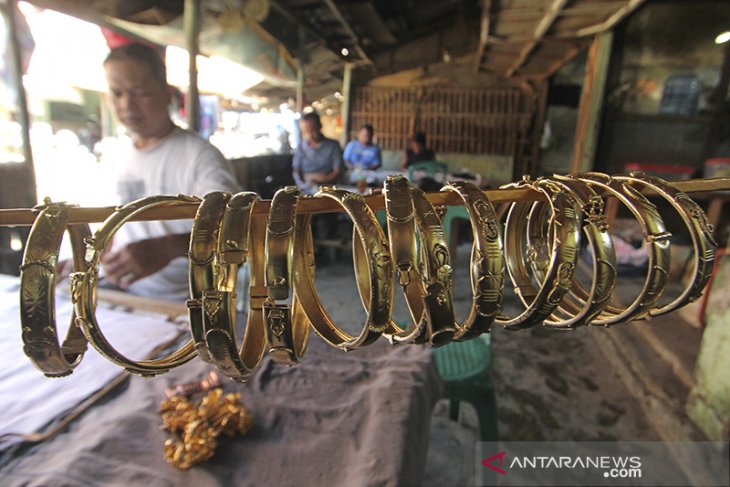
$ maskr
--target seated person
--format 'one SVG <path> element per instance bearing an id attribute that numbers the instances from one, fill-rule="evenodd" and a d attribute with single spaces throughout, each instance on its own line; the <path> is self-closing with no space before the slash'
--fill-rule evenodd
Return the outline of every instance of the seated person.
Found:
<path id="1" fill-rule="evenodd" d="M 295 151 L 292 164 L 293 176 L 297 186 L 304 192 L 312 194 L 317 191 L 320 185 L 334 184 L 338 181 L 343 165 L 341 148 L 338 142 L 324 136 L 321 131 L 322 126 L 319 115 L 314 111 L 303 115 L 299 122 L 299 126 L 302 134 L 302 140 Z"/>
<path id="2" fill-rule="evenodd" d="M 113 49 L 103 63 L 109 87 L 109 101 L 116 115 L 131 137 L 114 156 L 116 160 L 118 202 L 126 203 L 146 196 L 177 193 L 201 196 L 215 190 L 235 192 L 239 190 L 231 165 L 216 148 L 195 134 L 177 127 L 171 119 L 168 109 L 171 100 L 164 61 L 153 48 L 140 44 L 130 44 Z M 188 298 L 188 251 L 191 220 L 132 221 L 124 225 L 115 236 L 113 246 L 102 258 L 106 282 L 131 293 L 158 299 L 177 301 Z"/>
<path id="3" fill-rule="evenodd" d="M 374 170 L 378 169 L 382 163 L 381 151 L 379 147 L 372 142 L 374 130 L 372 125 L 366 124 L 360 128 L 357 139 L 349 142 L 346 147 L 343 156 L 346 167 L 351 170 L 355 169 Z"/>
<path id="4" fill-rule="evenodd" d="M 426 147 L 426 137 L 424 132 L 418 130 L 409 140 L 408 147 L 402 156 L 401 163 L 402 170 L 406 170 L 411 164 L 418 162 L 435 160 L 435 155 L 434 151 Z"/>

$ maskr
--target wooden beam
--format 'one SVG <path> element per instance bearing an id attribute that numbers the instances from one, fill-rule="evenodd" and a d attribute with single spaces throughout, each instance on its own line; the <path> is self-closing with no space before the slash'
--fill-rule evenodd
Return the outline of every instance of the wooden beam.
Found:
<path id="1" fill-rule="evenodd" d="M 199 203 L 192 202 L 178 206 L 153 208 L 132 217 L 129 221 L 145 221 L 190 219 L 195 216 Z M 672 186 L 686 193 L 700 193 L 730 190 L 730 178 L 714 178 L 710 179 L 699 179 L 671 182 Z M 483 191 L 493 203 L 504 203 L 518 201 L 539 201 L 544 198 L 543 194 L 528 188 L 518 189 L 491 189 Z M 102 222 L 116 211 L 116 207 L 70 207 L 69 212 L 69 224 Z M 33 224 L 38 212 L 29 208 L 17 208 L 15 209 L 0 209 L 0 226 L 29 226 Z M 298 202 L 296 209 L 297 214 L 308 214 L 345 211 L 335 202 L 325 198 L 307 198 Z M 463 206 L 463 202 L 455 192 L 428 192 L 425 197 L 434 205 Z M 385 201 L 382 192 L 364 196 L 364 202 L 374 211 L 385 209 Z M 272 200 L 260 200 L 255 203 L 252 209 L 252 214 L 259 215 L 268 214 Z M 655 194 L 652 190 L 646 189 L 641 192 L 648 195 Z"/>
<path id="2" fill-rule="evenodd" d="M 439 31 L 433 31 L 427 34 L 374 53 L 375 71 L 379 76 L 395 72 L 436 64 L 443 63 L 442 55 L 443 49 L 447 49 L 454 59 L 462 56 L 473 55 L 478 44 L 476 22 L 468 22 L 468 18 L 466 22 L 457 22 Z M 358 82 L 363 81 L 361 77 Z"/>
<path id="3" fill-rule="evenodd" d="M 301 29 L 309 36 L 315 39 L 320 45 L 325 46 L 333 52 L 335 52 L 326 40 L 318 33 L 308 25 L 300 20 L 276 0 L 269 0 L 271 7 L 278 13 Z M 335 53 L 339 56 L 341 53 Z M 303 47 L 299 45 L 300 49 Z"/>
<path id="4" fill-rule="evenodd" d="M 474 71 L 478 72 L 482 63 L 484 52 L 489 41 L 490 19 L 491 0 L 482 0 L 482 13 L 480 27 L 480 37 L 476 55 Z"/>
<path id="5" fill-rule="evenodd" d="M 534 177 L 538 175 L 539 170 L 540 148 L 540 140 L 541 140 L 547 112 L 547 103 L 549 82 L 546 78 L 538 82 L 538 95 L 535 97 L 536 109 L 534 120 L 534 124 L 532 133 L 530 166 L 528 168 L 530 175 Z"/>
<path id="6" fill-rule="evenodd" d="M 344 148 L 349 141 L 351 128 L 351 124 L 350 117 L 352 92 L 351 87 L 352 73 L 354 65 L 353 63 L 345 63 L 344 70 L 342 92 L 344 98 L 341 109 L 341 114 L 343 125 L 343 130 L 341 138 L 341 144 Z"/>
<path id="7" fill-rule="evenodd" d="M 30 2 L 37 7 L 53 10 L 97 25 L 101 27 L 107 27 L 127 37 L 143 42 L 151 42 L 146 38 L 121 27 L 114 22 L 115 18 L 110 14 L 105 14 L 93 9 L 72 1 L 66 0 L 30 0 Z"/>
<path id="8" fill-rule="evenodd" d="M 567 52 L 562 58 L 551 65 L 545 72 L 542 76 L 543 79 L 546 79 L 550 77 L 559 69 L 566 64 L 584 50 L 586 46 L 584 45 L 576 45 Z"/>
<path id="9" fill-rule="evenodd" d="M 367 64 L 373 65 L 373 62 L 364 51 L 360 45 L 359 38 L 345 18 L 333 0 L 322 0 L 327 6 L 343 27 L 351 38 L 354 43 L 354 46 L 357 53 L 361 60 Z"/>
<path id="10" fill-rule="evenodd" d="M 17 28 L 17 17 L 22 15 L 18 9 L 16 0 L 8 0 L 2 7 L 8 29 L 8 41 L 9 41 L 12 84 L 16 91 L 17 115 L 19 119 L 22 137 L 23 154 L 25 163 L 31 180 L 32 187 L 28 188 L 33 200 L 37 200 L 36 187 L 36 178 L 30 138 L 30 119 L 26 91 L 23 82 L 23 65 L 21 47 L 19 40 Z"/>
<path id="11" fill-rule="evenodd" d="M 528 57 L 539 42 L 545 35 L 562 11 L 568 0 L 554 0 L 554 1 L 543 18 L 538 25 L 531 40 L 523 47 L 517 60 L 511 68 L 506 72 L 506 76 L 510 77 L 524 64 Z"/>
<path id="12" fill-rule="evenodd" d="M 529 7 L 527 8 L 516 8 L 500 9 L 498 13 L 498 21 L 505 21 L 532 19 L 544 16 L 546 12 L 546 8 L 537 8 Z M 616 5 L 608 4 L 590 4 L 583 6 L 580 5 L 572 7 L 568 6 L 560 16 L 570 16 L 593 15 L 600 14 L 604 12 L 613 13 L 616 9 Z"/>
<path id="13" fill-rule="evenodd" d="M 298 60 L 297 65 L 297 75 L 296 98 L 296 111 L 300 113 L 303 111 L 304 105 L 304 66 L 301 60 Z"/>
<path id="14" fill-rule="evenodd" d="M 189 85 L 186 100 L 186 105 L 188 128 L 192 131 L 197 132 L 200 127 L 200 105 L 197 78 L 197 55 L 199 51 L 199 35 L 201 23 L 201 0 L 185 0 L 184 15 L 184 25 L 186 44 L 189 56 Z"/>
<path id="15" fill-rule="evenodd" d="M 586 70 L 579 107 L 575 137 L 575 143 L 569 172 L 578 172 L 589 171 L 593 168 L 595 151 L 597 144 L 604 95 L 605 85 L 610 57 L 613 33 L 609 31 L 596 36 L 589 50 L 586 65 Z"/>
<path id="16" fill-rule="evenodd" d="M 606 31 L 614 27 L 615 25 L 641 5 L 646 0 L 628 0 L 627 4 L 616 12 L 604 22 L 593 26 L 578 30 L 577 32 L 577 36 L 581 37 L 595 34 Z"/>

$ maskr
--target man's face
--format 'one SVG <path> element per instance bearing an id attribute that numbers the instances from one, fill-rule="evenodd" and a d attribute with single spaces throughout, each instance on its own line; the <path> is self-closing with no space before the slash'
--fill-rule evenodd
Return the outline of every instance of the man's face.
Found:
<path id="1" fill-rule="evenodd" d="M 118 118 L 133 135 L 146 136 L 156 135 L 167 128 L 170 123 L 168 108 L 171 99 L 166 85 L 155 79 L 147 66 L 135 60 L 109 60 L 104 66 L 109 88 L 109 99 Z"/>
<path id="2" fill-rule="evenodd" d="M 305 119 L 300 121 L 300 128 L 302 135 L 303 140 L 308 141 L 319 142 L 322 136 L 320 127 L 314 121 Z"/>
<path id="3" fill-rule="evenodd" d="M 365 145 L 369 145 L 372 139 L 372 136 L 369 130 L 365 128 L 363 128 L 359 131 L 358 136 L 358 140 L 361 144 Z"/>

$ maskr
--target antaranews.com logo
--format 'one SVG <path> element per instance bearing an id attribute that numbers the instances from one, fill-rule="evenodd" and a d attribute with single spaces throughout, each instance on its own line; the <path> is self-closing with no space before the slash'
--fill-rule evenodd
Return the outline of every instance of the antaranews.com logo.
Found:
<path id="1" fill-rule="evenodd" d="M 574 470 L 579 469 L 594 471 L 605 478 L 642 478 L 642 464 L 640 456 L 515 456 L 507 459 L 507 451 L 502 451 L 482 461 L 482 465 L 500 475 L 507 475 L 509 471 L 526 470 L 549 470 L 554 471 L 564 469 Z"/>
<path id="2" fill-rule="evenodd" d="M 529 442 L 502 441 L 498 442 L 478 442 L 475 452 L 475 481 L 478 486 L 527 487 L 590 487 L 595 486 L 630 487 L 685 487 L 689 485 L 702 485 L 706 487 L 730 487 L 730 461 L 729 446 L 727 442 L 635 442 L 631 441 L 583 442 L 561 441 Z"/>

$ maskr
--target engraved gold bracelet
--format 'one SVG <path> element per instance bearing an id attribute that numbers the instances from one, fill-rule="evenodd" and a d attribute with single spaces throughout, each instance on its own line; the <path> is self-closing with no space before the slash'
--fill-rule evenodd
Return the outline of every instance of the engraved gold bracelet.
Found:
<path id="1" fill-rule="evenodd" d="M 64 232 L 68 230 L 72 247 L 74 271 L 83 272 L 88 268 L 84 260 L 85 250 L 84 239 L 91 235 L 88 224 L 68 225 L 68 206 L 60 203 L 53 203 L 46 199 L 31 229 L 20 269 L 20 313 L 22 330 L 23 350 L 34 365 L 48 377 L 61 377 L 69 375 L 82 359 L 87 347 L 87 341 L 82 331 L 75 323 L 75 311 L 72 312 L 71 322 L 64 341 L 60 346 L 55 316 L 55 291 L 58 256 Z"/>
<path id="2" fill-rule="evenodd" d="M 536 185 L 552 185 L 556 187 L 553 191 L 565 190 L 574 197 L 581 210 L 579 214 L 583 231 L 592 250 L 592 271 L 590 288 L 587 292 L 575 275 L 569 292 L 560 303 L 555 313 L 544 321 L 545 326 L 557 328 L 572 328 L 587 324 L 602 312 L 609 305 L 616 283 L 616 263 L 615 252 L 605 219 L 604 208 L 604 200 L 584 182 L 577 180 L 540 178 L 536 180 Z M 540 234 L 540 229 L 545 229 L 544 220 L 548 205 L 543 202 L 536 202 L 529 215 L 528 246 L 535 248 L 540 246 L 540 241 L 545 242 L 550 237 Z M 532 261 L 533 273 L 544 282 L 545 271 L 539 262 Z"/>
<path id="3" fill-rule="evenodd" d="M 210 361 L 218 367 L 225 376 L 243 383 L 253 374 L 264 355 L 267 343 L 263 321 L 262 308 L 267 289 L 263 286 L 264 264 L 264 241 L 266 229 L 265 214 L 253 215 L 253 206 L 261 198 L 254 192 L 241 192 L 233 196 L 227 203 L 219 234 L 218 247 L 218 264 L 224 278 L 219 280 L 218 290 L 206 290 L 203 295 L 205 342 L 209 351 Z M 248 263 L 250 271 L 249 290 L 249 306 L 246 326 L 240 348 L 237 345 L 236 318 L 236 280 L 239 267 Z"/>
<path id="4" fill-rule="evenodd" d="M 630 210 L 641 226 L 644 240 L 647 246 L 648 258 L 647 272 L 643 287 L 639 294 L 627 308 L 621 308 L 610 304 L 601 315 L 592 321 L 593 323 L 607 326 L 615 324 L 648 317 L 649 313 L 655 306 L 666 284 L 670 256 L 669 239 L 671 235 L 666 229 L 665 225 L 655 205 L 651 202 L 636 189 L 623 182 L 601 173 L 590 172 L 558 177 L 558 179 L 567 178 L 581 179 L 590 185 L 615 197 Z"/>
<path id="5" fill-rule="evenodd" d="M 217 250 L 220 227 L 226 205 L 231 195 L 225 192 L 210 192 L 204 196 L 196 212 L 191 232 L 189 246 L 189 280 L 190 298 L 186 303 L 188 310 L 190 328 L 193 341 L 198 354 L 203 361 L 210 362 L 210 357 L 205 340 L 204 315 L 203 296 L 208 291 L 214 291 L 218 290 L 220 277 L 215 259 Z"/>
<path id="6" fill-rule="evenodd" d="M 388 246 L 383 231 L 373 213 L 360 195 L 331 187 L 322 187 L 315 197 L 332 199 L 340 205 L 353 221 L 354 245 L 361 245 L 365 248 L 370 280 L 371 298 L 365 306 L 367 310 L 366 321 L 358 337 L 350 335 L 334 323 L 324 309 L 314 286 L 313 265 L 313 257 L 307 247 L 311 247 L 311 231 L 307 232 L 298 230 L 298 240 L 303 247 L 297 251 L 307 255 L 308 264 L 294 272 L 294 286 L 305 313 L 318 335 L 331 345 L 346 350 L 350 350 L 370 344 L 377 340 L 389 326 L 393 300 L 393 290 L 394 269 Z"/>
<path id="7" fill-rule="evenodd" d="M 450 292 L 451 280 L 450 261 L 441 223 L 433 207 L 418 189 L 402 176 L 389 176 L 385 182 L 385 196 L 389 244 L 399 283 L 402 287 L 414 326 L 405 330 L 392 320 L 385 336 L 393 343 L 427 343 L 439 345 L 450 342 L 456 330 Z M 356 278 L 360 295 L 365 306 L 369 306 L 370 286 L 367 274 L 365 251 L 361 245 L 354 245 L 353 250 Z M 420 235 L 420 259 L 416 237 L 417 227 Z M 415 201 L 419 204 L 416 210 Z"/>
<path id="8" fill-rule="evenodd" d="M 613 178 L 633 186 L 638 185 L 652 189 L 663 198 L 668 201 L 680 216 L 688 230 L 691 238 L 695 255 L 693 262 L 693 271 L 691 280 L 679 296 L 665 304 L 659 304 L 649 312 L 652 317 L 670 312 L 698 299 L 711 276 L 717 244 L 712 235 L 712 229 L 704 212 L 699 205 L 686 194 L 660 178 L 639 173 L 631 173 L 631 177 L 617 176 Z"/>
<path id="9" fill-rule="evenodd" d="M 428 335 L 429 343 L 434 346 L 438 346 L 451 342 L 459 329 L 455 319 L 451 292 L 453 283 L 453 271 L 449 249 L 441 220 L 433 206 L 426 197 L 424 192 L 415 186 L 411 185 L 411 190 L 416 220 L 421 240 L 421 260 L 426 264 L 421 266 L 421 272 L 425 279 L 425 308 L 428 315 Z"/>
<path id="10" fill-rule="evenodd" d="M 499 316 L 494 323 L 515 331 L 540 324 L 554 312 L 570 288 L 577 260 L 581 234 L 575 199 L 568 193 L 554 186 L 538 185 L 527 178 L 520 182 L 506 185 L 502 188 L 517 188 L 530 187 L 544 195 L 551 209 L 549 223 L 550 227 L 548 245 L 540 248 L 532 247 L 526 240 L 529 213 L 533 204 L 524 202 L 514 203 L 510 207 L 505 227 L 505 253 L 508 271 L 517 295 L 526 307 L 520 314 L 512 318 Z M 543 260 L 544 278 L 539 288 L 536 289 L 527 270 L 526 260 L 535 262 L 537 258 Z M 539 255 L 542 248 L 544 255 Z"/>
<path id="11" fill-rule="evenodd" d="M 89 266 L 87 272 L 75 272 L 71 274 L 72 297 L 77 315 L 76 322 L 82 329 L 89 342 L 103 356 L 130 372 L 145 376 L 154 376 L 168 371 L 172 368 L 184 364 L 197 355 L 192 339 L 170 355 L 161 359 L 134 361 L 126 357 L 111 346 L 98 325 L 94 312 L 96 308 L 96 290 L 101 257 L 105 249 L 118 229 L 130 218 L 154 207 L 186 205 L 201 202 L 197 197 L 178 195 L 176 196 L 154 196 L 142 198 L 120 207 L 102 223 L 101 227 L 86 242 L 86 262 Z"/>
<path id="12" fill-rule="evenodd" d="M 469 216 L 473 237 L 473 242 L 470 260 L 470 278 L 473 297 L 469 315 L 463 323 L 457 325 L 458 330 L 453 340 L 467 340 L 490 331 L 492 325 L 501 308 L 502 292 L 504 284 L 504 260 L 503 245 L 498 221 L 493 205 L 485 193 L 472 183 L 462 181 L 447 183 L 441 190 L 456 193 L 462 200 Z"/>
<path id="13" fill-rule="evenodd" d="M 310 331 L 310 323 L 301 309 L 299 299 L 292 295 L 292 305 L 276 302 L 289 299 L 294 261 L 304 259 L 303 255 L 294 255 L 295 241 L 298 236 L 296 232 L 295 219 L 304 217 L 295 217 L 296 204 L 301 194 L 295 186 L 288 186 L 277 191 L 273 196 L 267 222 L 267 229 L 265 241 L 265 277 L 264 281 L 268 291 L 268 296 L 264 303 L 264 318 L 269 345 L 269 354 L 275 362 L 292 366 L 300 361 L 307 347 Z"/>

